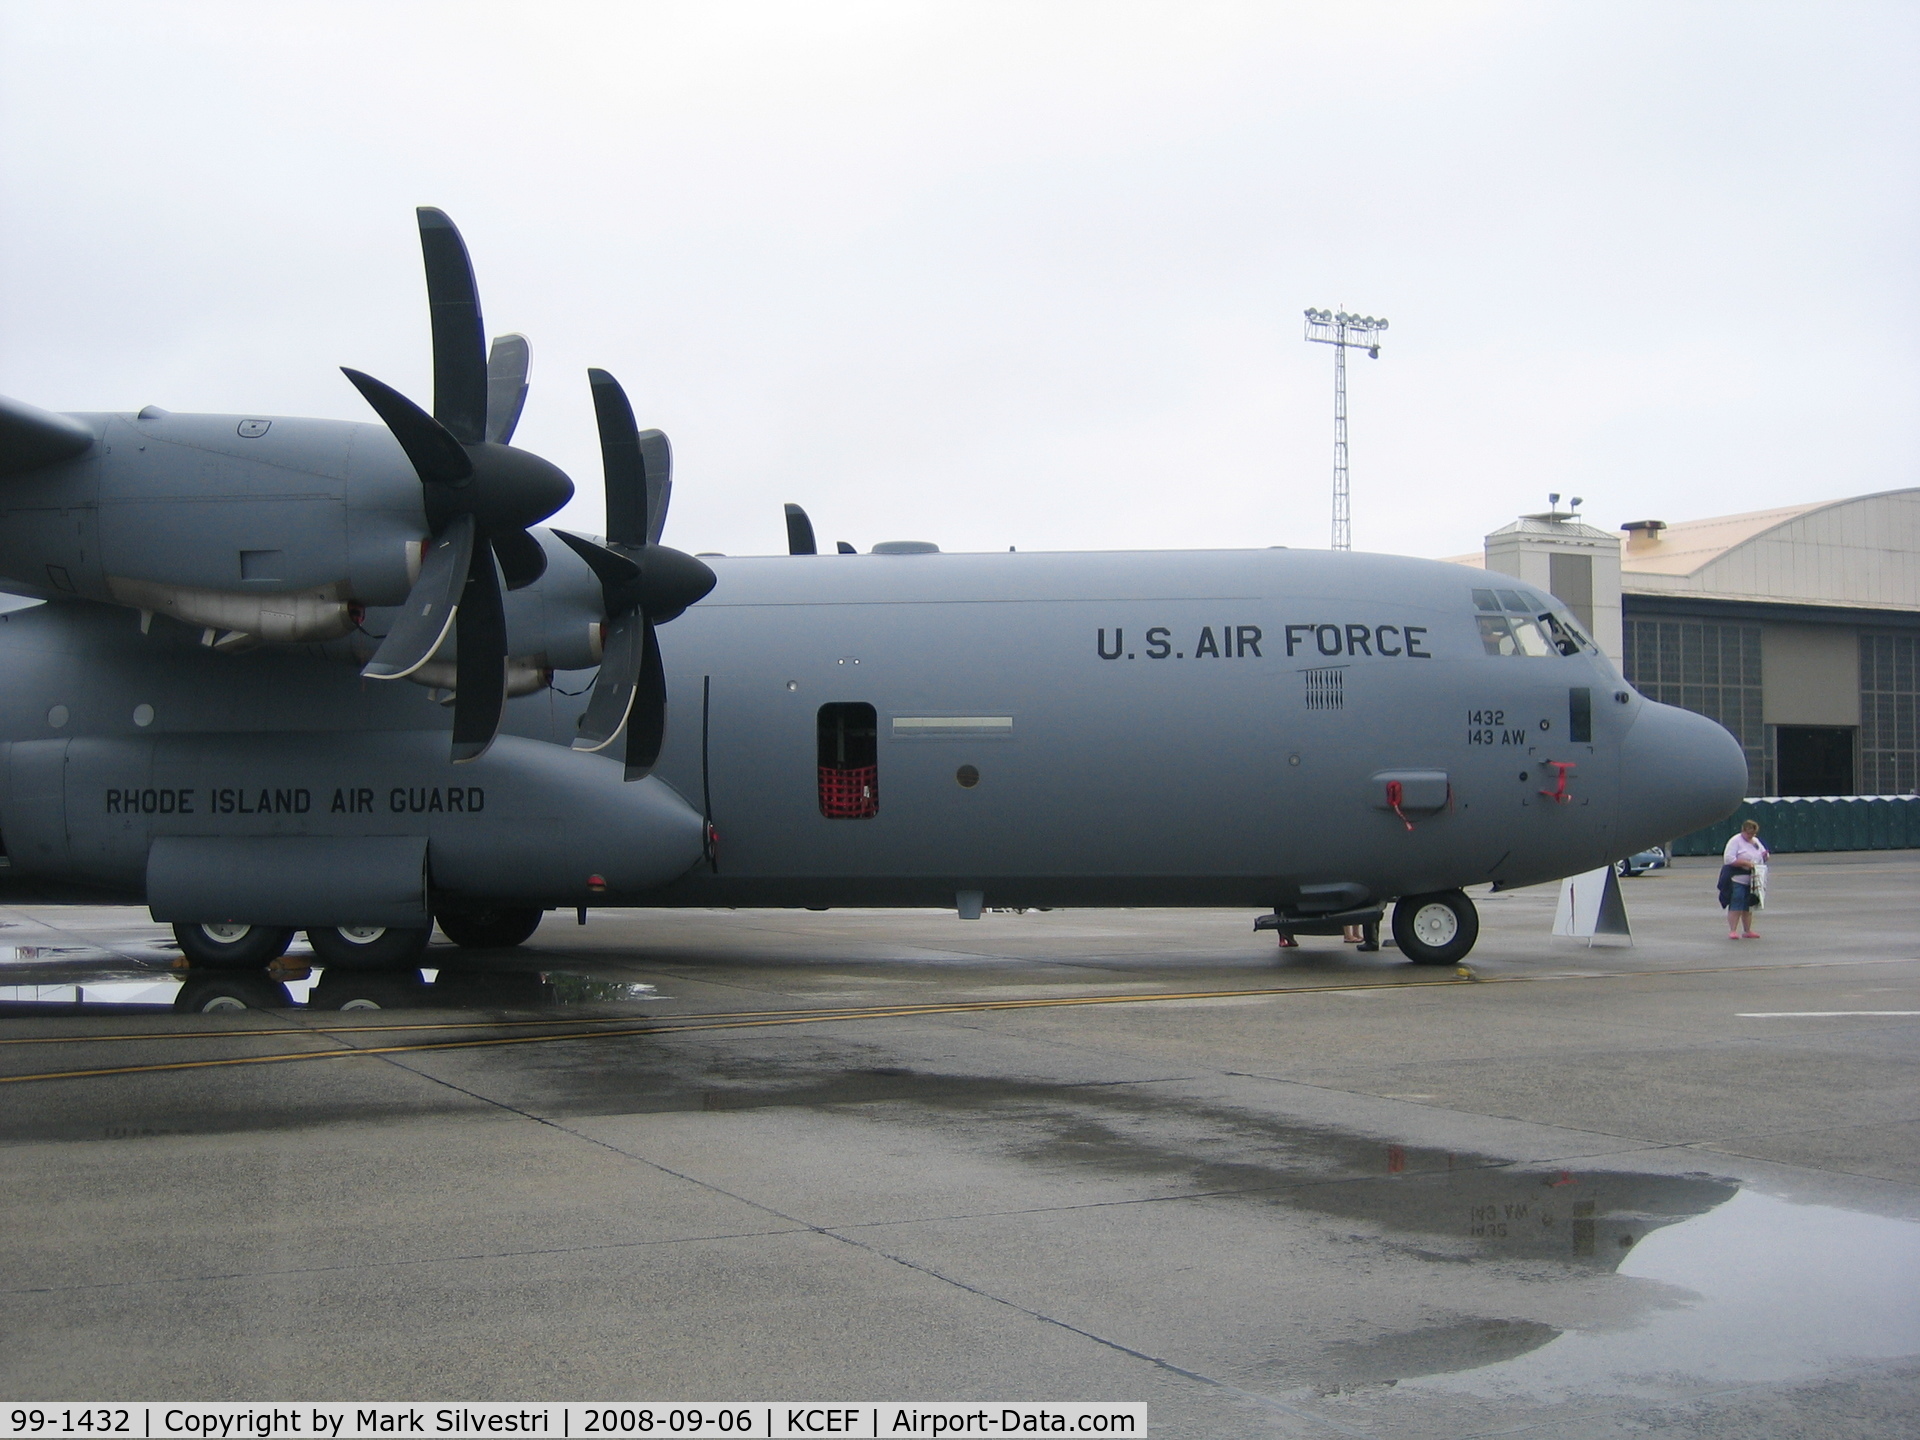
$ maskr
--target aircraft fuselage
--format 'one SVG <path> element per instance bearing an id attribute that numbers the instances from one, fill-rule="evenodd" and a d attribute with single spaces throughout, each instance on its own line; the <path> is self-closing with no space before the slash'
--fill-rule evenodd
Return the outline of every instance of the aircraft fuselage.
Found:
<path id="1" fill-rule="evenodd" d="M 1519 592 L 1528 607 L 1558 608 L 1508 579 L 1436 562 L 1279 549 L 1253 551 L 883 555 L 710 559 L 719 585 L 660 634 L 671 700 L 665 747 L 653 777 L 628 783 L 612 760 L 568 750 L 590 672 L 561 670 L 554 687 L 509 702 L 503 738 L 479 762 L 446 759 L 447 711 L 424 686 L 362 680 L 347 641 L 219 653 L 194 626 L 108 604 L 66 599 L 0 618 L 0 735 L 7 743 L 0 825 L 14 874 L 140 898 L 155 840 L 422 837 L 435 890 L 474 899 L 544 905 L 938 905 L 1239 905 L 1326 910 L 1477 883 L 1526 884 L 1580 871 L 1720 818 L 1739 800 L 1746 774 L 1738 745 L 1712 721 L 1643 699 L 1597 653 L 1489 654 L 1475 591 Z M 509 599 L 511 651 L 534 656 L 575 644 L 597 602 L 586 567 L 545 534 L 547 576 Z"/>

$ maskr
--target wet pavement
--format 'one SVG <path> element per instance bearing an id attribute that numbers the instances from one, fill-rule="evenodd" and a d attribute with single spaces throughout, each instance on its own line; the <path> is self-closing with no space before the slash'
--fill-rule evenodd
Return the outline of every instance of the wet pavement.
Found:
<path id="1" fill-rule="evenodd" d="M 1550 939 L 1554 887 L 1482 898 L 1483 935 L 1466 978 L 1316 938 L 1281 954 L 1243 911 L 1058 911 L 959 919 L 930 912 L 595 912 L 584 929 L 558 914 L 521 951 L 468 954 L 436 940 L 420 972 L 377 976 L 319 970 L 297 945 L 274 979 L 181 972 L 169 935 L 138 910 L 44 906 L 0 908 L 0 1078 L 0 1113 L 0 1194 L 9 1228 L 0 1292 L 0 1389 L 17 1398 L 1144 1399 L 1157 1436 L 1898 1436 L 1920 1411 L 1920 960 L 1913 924 L 1920 853 L 1781 857 L 1760 942 L 1726 942 L 1706 861 L 1626 882 L 1633 948 Z"/>

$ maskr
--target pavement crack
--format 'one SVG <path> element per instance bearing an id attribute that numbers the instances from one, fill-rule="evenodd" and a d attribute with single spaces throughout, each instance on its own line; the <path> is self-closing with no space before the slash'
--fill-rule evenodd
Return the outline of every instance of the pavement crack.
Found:
<path id="1" fill-rule="evenodd" d="M 821 1233 L 974 1296 L 1152 1366 L 1163 1371 L 1281 1413 L 1312 1421 L 1349 1436 L 1369 1437 L 1374 1433 L 1258 1392 L 1250 1391 L 1214 1376 L 1190 1368 L 995 1293 L 937 1269 L 831 1230 L 822 1229 Z"/>

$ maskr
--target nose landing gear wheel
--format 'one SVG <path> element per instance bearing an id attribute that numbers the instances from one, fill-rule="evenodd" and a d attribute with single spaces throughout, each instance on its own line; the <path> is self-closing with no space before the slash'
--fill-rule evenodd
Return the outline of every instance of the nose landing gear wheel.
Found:
<path id="1" fill-rule="evenodd" d="M 342 926 L 311 929 L 306 933 L 316 957 L 323 965 L 354 969 L 387 969 L 416 965 L 426 951 L 431 931 L 426 929 L 407 929 L 373 926 Z"/>
<path id="2" fill-rule="evenodd" d="M 1402 954 L 1416 965 L 1454 965 L 1471 951 L 1478 935 L 1477 912 L 1470 899 L 1458 889 L 1403 897 L 1396 902 L 1392 918 L 1392 932 Z"/>
<path id="3" fill-rule="evenodd" d="M 256 969 L 264 967 L 285 953 L 294 933 L 291 929 L 222 922 L 217 923 L 175 924 L 171 926 L 182 953 L 192 966 L 211 969 Z"/>

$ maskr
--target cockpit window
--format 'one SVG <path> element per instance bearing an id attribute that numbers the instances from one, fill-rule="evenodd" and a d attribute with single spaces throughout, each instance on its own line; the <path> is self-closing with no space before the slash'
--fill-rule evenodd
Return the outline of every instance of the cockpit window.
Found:
<path id="1" fill-rule="evenodd" d="M 1538 618 L 1516 617 L 1510 622 L 1522 653 L 1531 657 L 1541 657 L 1559 653 L 1543 633 Z"/>
<path id="2" fill-rule="evenodd" d="M 1482 614 L 1477 617 L 1480 635 L 1487 655 L 1507 655 L 1519 653 L 1506 618 L 1499 615 Z"/>
<path id="3" fill-rule="evenodd" d="M 1563 607 L 1530 592 L 1507 589 L 1474 589 L 1472 593 L 1481 640 L 1487 654 L 1524 657 L 1571 656 L 1598 649 Z"/>
<path id="4" fill-rule="evenodd" d="M 1597 651 L 1597 647 L 1586 637 L 1571 617 L 1563 613 L 1547 612 L 1538 618 L 1558 654 L 1569 656 L 1581 653 L 1583 648 Z"/>

